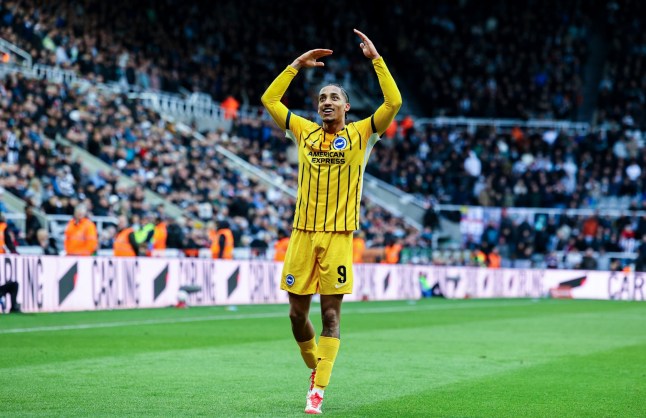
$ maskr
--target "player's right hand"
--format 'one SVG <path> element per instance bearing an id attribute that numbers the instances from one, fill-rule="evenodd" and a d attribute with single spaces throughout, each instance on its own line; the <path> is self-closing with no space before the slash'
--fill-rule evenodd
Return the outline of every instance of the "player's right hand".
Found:
<path id="1" fill-rule="evenodd" d="M 325 65 L 324 63 L 317 60 L 325 56 L 332 55 L 333 51 L 329 49 L 315 49 L 308 51 L 295 59 L 291 66 L 298 70 L 302 67 L 308 68 L 313 67 L 321 67 Z"/>

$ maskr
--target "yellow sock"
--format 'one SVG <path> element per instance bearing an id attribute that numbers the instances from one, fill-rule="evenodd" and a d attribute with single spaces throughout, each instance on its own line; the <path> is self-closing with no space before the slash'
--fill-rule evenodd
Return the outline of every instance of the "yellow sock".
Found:
<path id="1" fill-rule="evenodd" d="M 315 388 L 320 389 L 324 389 L 329 383 L 334 364 L 340 345 L 340 339 L 336 338 L 320 336 L 318 348 L 316 356 L 319 360 L 315 380 Z"/>
<path id="2" fill-rule="evenodd" d="M 308 368 L 313 369 L 317 369 L 317 358 L 316 354 L 317 350 L 317 346 L 315 336 L 311 340 L 303 342 L 297 342 L 300 348 L 301 354 Z"/>

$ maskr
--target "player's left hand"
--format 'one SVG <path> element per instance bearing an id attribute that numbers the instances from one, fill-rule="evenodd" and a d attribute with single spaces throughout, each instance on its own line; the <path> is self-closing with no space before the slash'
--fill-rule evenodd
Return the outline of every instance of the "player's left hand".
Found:
<path id="1" fill-rule="evenodd" d="M 362 41 L 359 46 L 360 46 L 363 52 L 366 57 L 373 60 L 379 58 L 380 56 L 371 40 L 364 34 L 360 31 L 354 28 L 354 33 L 360 37 Z"/>

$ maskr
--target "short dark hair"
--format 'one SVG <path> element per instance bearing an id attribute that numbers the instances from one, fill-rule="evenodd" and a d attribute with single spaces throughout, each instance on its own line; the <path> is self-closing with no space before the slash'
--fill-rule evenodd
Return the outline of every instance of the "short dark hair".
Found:
<path id="1" fill-rule="evenodd" d="M 328 86 L 332 86 L 336 87 L 340 89 L 345 98 L 347 103 L 350 103 L 349 96 L 347 92 L 342 85 L 341 85 L 337 83 L 327 83 L 322 86 L 321 89 Z"/>

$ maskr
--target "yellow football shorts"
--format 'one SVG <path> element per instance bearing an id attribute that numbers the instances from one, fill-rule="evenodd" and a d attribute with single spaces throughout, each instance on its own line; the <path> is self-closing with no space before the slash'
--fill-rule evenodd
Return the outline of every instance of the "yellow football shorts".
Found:
<path id="1" fill-rule="evenodd" d="M 353 236 L 352 231 L 340 232 L 313 232 L 294 229 L 289 242 L 282 274 L 281 289 L 300 295 L 306 295 L 318 293 L 322 295 L 343 294 L 352 294 L 353 282 L 352 256 L 353 252 L 352 240 Z"/>

